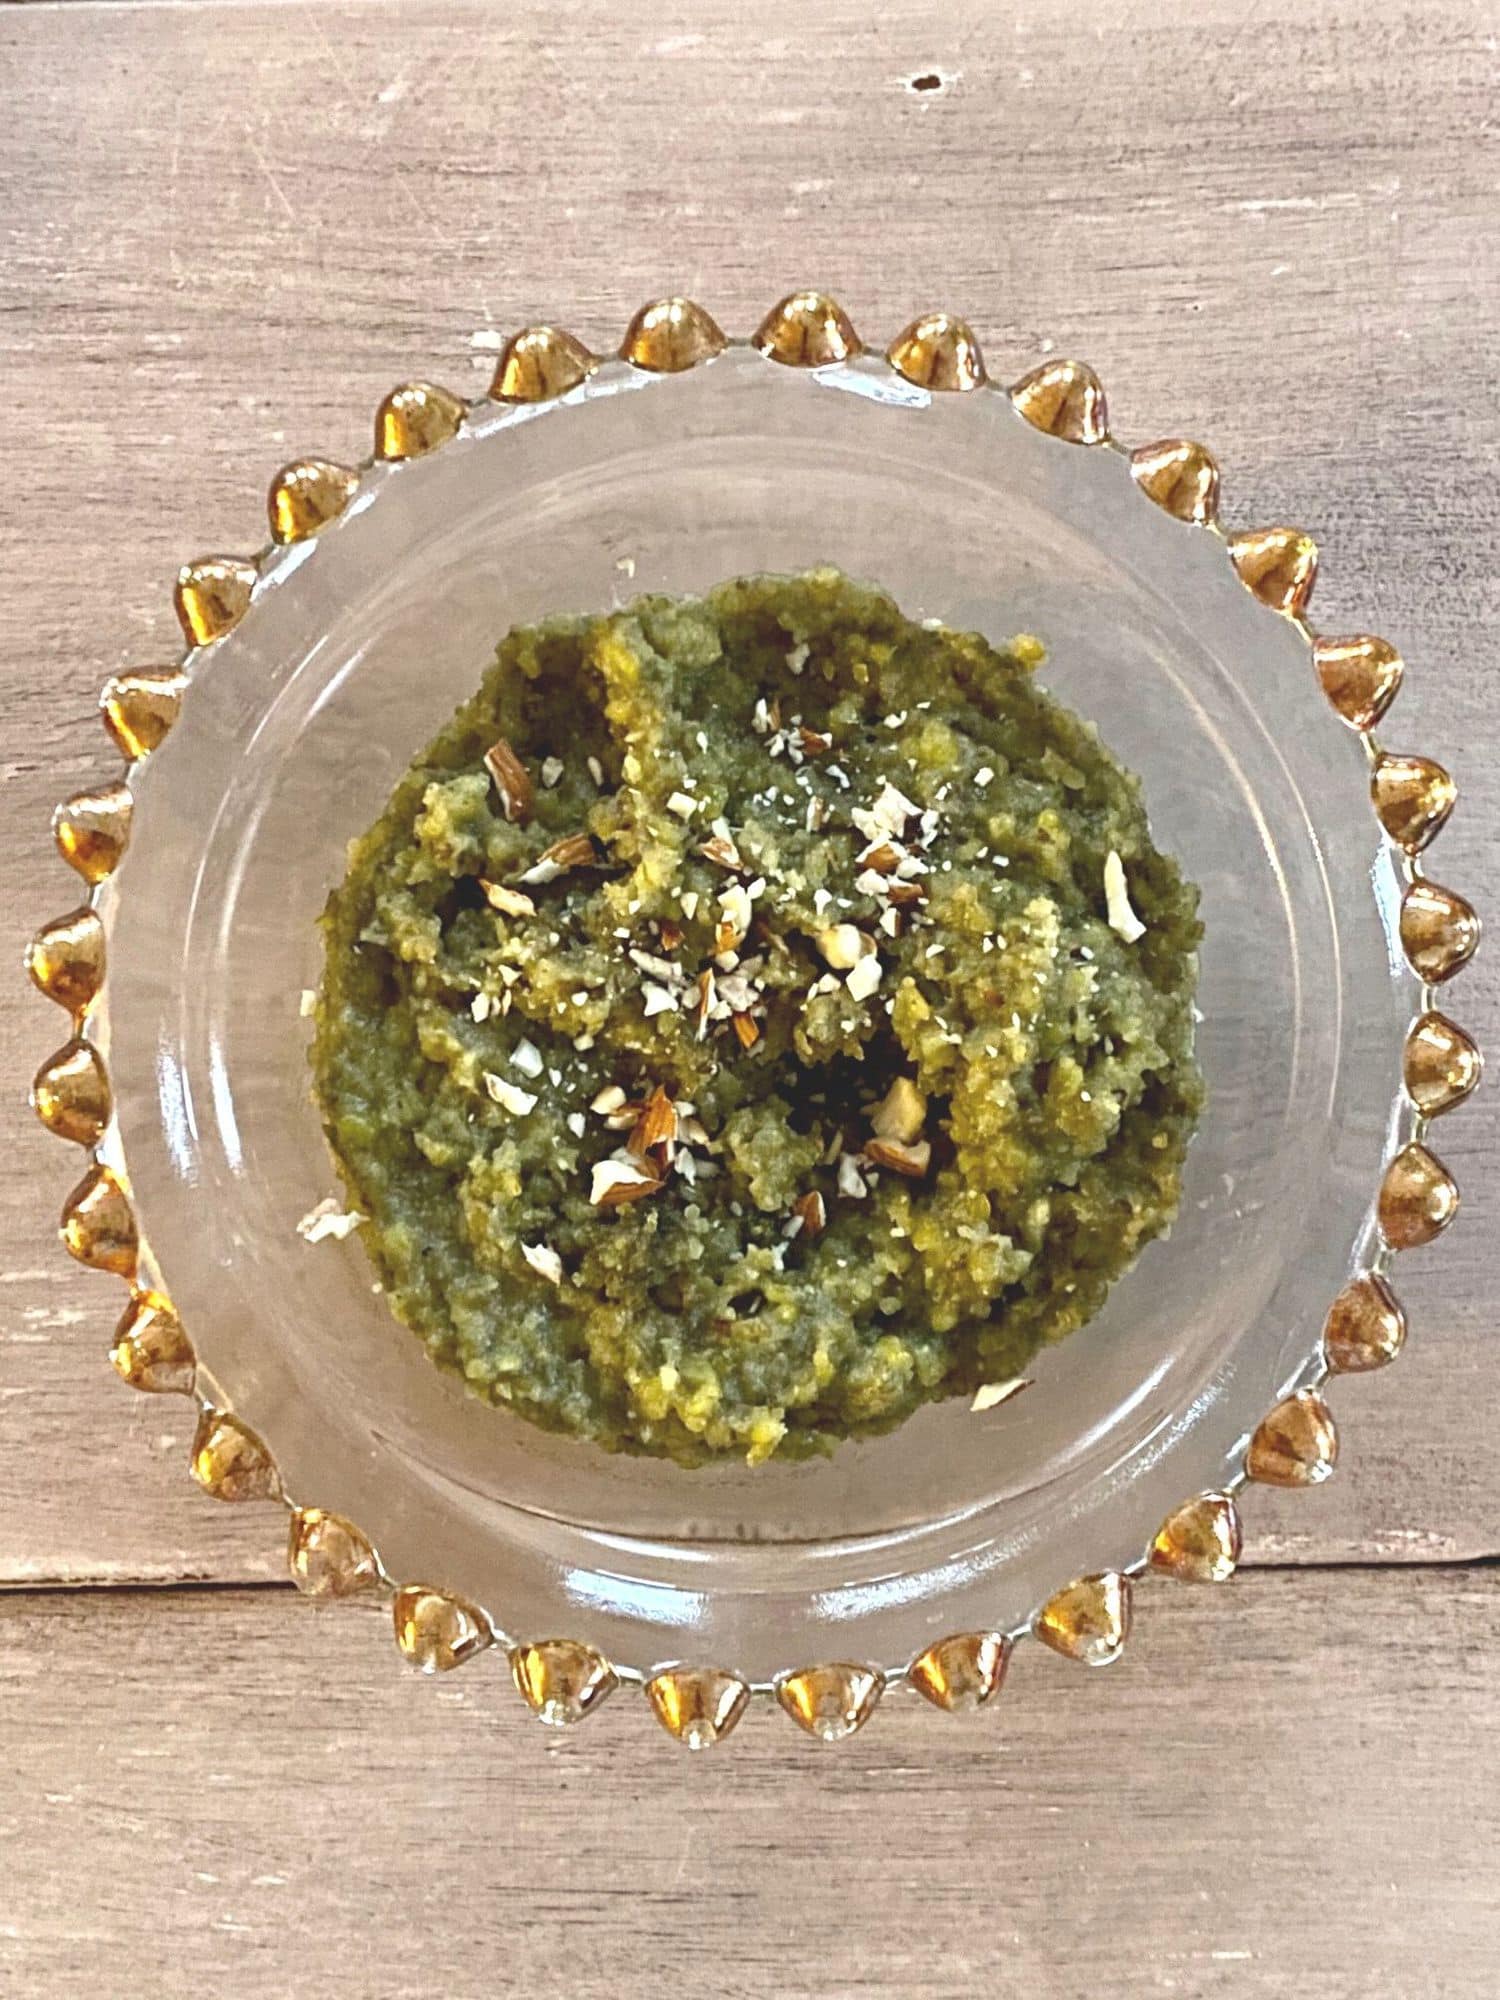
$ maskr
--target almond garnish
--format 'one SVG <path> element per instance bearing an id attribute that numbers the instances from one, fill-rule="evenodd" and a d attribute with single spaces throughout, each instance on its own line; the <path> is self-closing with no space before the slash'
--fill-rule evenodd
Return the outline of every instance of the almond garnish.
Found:
<path id="1" fill-rule="evenodd" d="M 881 842 L 872 846 L 856 858 L 862 867 L 884 876 L 895 875 L 901 858 L 896 849 L 890 842 Z"/>
<path id="2" fill-rule="evenodd" d="M 869 1141 L 864 1149 L 864 1157 L 873 1165 L 893 1171 L 909 1178 L 922 1178 L 928 1172 L 931 1161 L 931 1145 L 926 1139 L 912 1144 L 890 1139 L 876 1138 Z"/>
<path id="3" fill-rule="evenodd" d="M 502 737 L 485 752 L 483 760 L 500 796 L 505 815 L 509 821 L 522 823 L 530 817 L 534 801 L 534 788 L 529 774 L 508 740 Z"/>
<path id="4" fill-rule="evenodd" d="M 818 934 L 816 940 L 818 948 L 828 965 L 837 971 L 847 971 L 853 968 L 865 954 L 865 941 L 857 927 L 849 923 L 841 923 L 827 928 Z"/>
<path id="5" fill-rule="evenodd" d="M 536 914 L 536 906 L 532 899 L 520 891 L 503 884 L 494 883 L 482 877 L 478 880 L 490 906 L 505 914 L 513 916 L 528 916 Z"/>
<path id="6" fill-rule="evenodd" d="M 663 919 L 659 926 L 659 940 L 665 952 L 674 952 L 681 946 L 685 934 L 681 926 L 671 919 Z"/>
<path id="7" fill-rule="evenodd" d="M 643 1159 L 657 1147 L 674 1143 L 678 1133 L 678 1116 L 672 1100 L 659 1084 L 646 1102 L 627 1142 L 627 1151 Z"/>
<path id="8" fill-rule="evenodd" d="M 832 736 L 800 724 L 797 731 L 803 753 L 810 756 L 822 754 L 832 747 Z"/>
<path id="9" fill-rule="evenodd" d="M 822 1194 L 814 1189 L 799 1197 L 793 1206 L 793 1214 L 801 1226 L 801 1232 L 810 1239 L 821 1233 L 826 1225 L 826 1207 Z"/>
<path id="10" fill-rule="evenodd" d="M 701 1041 L 706 1038 L 711 1011 L 715 1002 L 715 984 L 712 969 L 705 969 L 699 976 L 697 983 L 699 997 L 697 1005 L 697 1039 Z"/>
<path id="11" fill-rule="evenodd" d="M 663 1183 L 659 1178 L 648 1173 L 632 1162 L 615 1159 L 608 1159 L 593 1165 L 590 1198 L 592 1204 L 599 1207 L 612 1207 L 640 1199 L 659 1190 Z"/>
<path id="12" fill-rule="evenodd" d="M 1111 849 L 1104 862 L 1103 877 L 1109 926 L 1127 943 L 1134 943 L 1145 935 L 1147 926 L 1140 920 L 1130 901 L 1125 869 L 1119 853 Z"/>
<path id="13" fill-rule="evenodd" d="M 756 1022 L 750 1015 L 743 1013 L 736 1013 L 731 1016 L 732 1027 L 743 1048 L 747 1050 L 754 1046 L 760 1037 L 760 1031 Z"/>
<path id="14" fill-rule="evenodd" d="M 593 865 L 599 859 L 592 839 L 587 833 L 576 833 L 563 837 L 546 848 L 528 868 L 517 877 L 518 882 L 533 885 L 543 884 L 574 868 Z"/>
<path id="15" fill-rule="evenodd" d="M 621 1109 L 627 1103 L 627 1093 L 619 1084 L 611 1084 L 601 1089 L 588 1108 L 597 1115 L 606 1116 Z"/>
<path id="16" fill-rule="evenodd" d="M 1015 1378 L 1007 1381 L 981 1384 L 975 1392 L 969 1408 L 974 1412 L 982 1412 L 998 1406 L 1031 1386 L 1032 1378 Z"/>
<path id="17" fill-rule="evenodd" d="M 732 872 L 743 871 L 744 863 L 737 847 L 732 840 L 722 835 L 716 834 L 700 845 L 697 851 L 710 862 Z"/>
<path id="18" fill-rule="evenodd" d="M 871 1114 L 871 1125 L 878 1139 L 908 1144 L 916 1140 L 921 1132 L 925 1121 L 927 1106 L 925 1097 L 910 1078 L 899 1075 Z"/>

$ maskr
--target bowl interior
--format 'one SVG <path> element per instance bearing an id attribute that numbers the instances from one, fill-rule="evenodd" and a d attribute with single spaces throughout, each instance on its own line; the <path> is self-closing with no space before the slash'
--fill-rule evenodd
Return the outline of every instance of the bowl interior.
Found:
<path id="1" fill-rule="evenodd" d="M 1322 1316 L 1356 1254 L 1384 1140 L 1406 997 L 1394 935 L 1396 883 L 1372 825 L 1363 748 L 1322 702 L 1301 632 L 1254 603 L 1214 536 L 1170 520 L 1136 491 L 1123 456 L 1042 437 L 996 392 L 930 398 L 868 362 L 811 378 L 737 349 L 690 375 L 655 379 L 614 363 L 562 406 L 485 411 L 433 458 L 369 473 L 350 512 L 319 538 L 273 560 L 244 624 L 199 661 L 181 726 L 142 770 L 132 851 L 111 893 L 110 1049 L 124 1150 L 150 1250 L 222 1395 L 268 1435 L 295 1499 L 345 1511 L 372 1535 L 393 1573 L 469 1592 L 511 1633 L 585 1636 L 631 1666 L 705 1657 L 758 1678 L 819 1656 L 899 1663 L 940 1630 L 1016 1626 L 1071 1575 L 1135 1559 L 1172 1505 L 1231 1476 L 1247 1433 L 1276 1397 L 1312 1371 Z M 1119 1285 L 1095 1323 L 1040 1359 L 1030 1392 L 981 1416 L 960 1401 L 924 1410 L 898 1432 L 807 1465 L 686 1471 L 549 1437 L 464 1395 L 388 1315 L 358 1242 L 304 1246 L 294 1225 L 335 1183 L 310 1096 L 299 996 L 320 971 L 315 920 L 351 837 L 373 819 L 412 754 L 472 689 L 506 628 L 552 611 L 594 609 L 650 589 L 693 592 L 731 574 L 828 562 L 886 585 L 910 615 L 1046 640 L 1045 680 L 1143 777 L 1157 839 L 1203 888 L 1200 1052 L 1210 1091 L 1177 1225 Z"/>

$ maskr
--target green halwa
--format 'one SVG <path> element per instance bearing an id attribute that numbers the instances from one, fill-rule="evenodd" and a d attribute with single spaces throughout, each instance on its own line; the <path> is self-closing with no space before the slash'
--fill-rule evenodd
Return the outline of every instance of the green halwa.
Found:
<path id="1" fill-rule="evenodd" d="M 1143 1246 L 1170 1224 L 1202 1091 L 1192 1052 L 1197 893 L 1152 843 L 1138 787 L 1084 723 L 1033 684 L 1042 649 L 910 622 L 882 592 L 827 571 L 725 582 L 701 601 L 646 596 L 623 610 L 511 631 L 481 687 L 417 759 L 351 857 L 328 908 L 312 1064 L 327 1133 L 392 1309 L 474 1391 L 548 1428 L 685 1463 L 801 1454 L 896 1425 L 923 1403 L 1017 1377 L 1037 1349 L 1085 1323 Z"/>

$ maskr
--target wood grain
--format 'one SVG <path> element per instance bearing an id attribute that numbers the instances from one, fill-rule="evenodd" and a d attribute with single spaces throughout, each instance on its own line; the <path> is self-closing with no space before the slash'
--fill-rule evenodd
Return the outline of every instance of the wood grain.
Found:
<path id="1" fill-rule="evenodd" d="M 557 1740 L 525 1716 L 494 1654 L 434 1683 L 398 1668 L 381 1614 L 319 1609 L 268 1592 L 96 1593 L 86 1622 L 66 1594 L 0 1600 L 0 1829 L 8 1862 L 0 1889 L 0 1988 L 20 1994 L 274 1996 L 352 1992 L 385 2000 L 487 2000 L 496 1991 L 735 2000 L 888 1994 L 921 2000 L 985 1990 L 1128 2000 L 1155 1993 L 1257 2000 L 1421 2000 L 1492 1992 L 1500 1833 L 1500 1599 L 1493 1570 L 1258 1575 L 1221 1591 L 1162 1585 L 1133 1651 L 1102 1675 L 1027 1648 L 995 1712 L 963 1723 L 893 1697 L 856 1740 L 828 1751 L 774 1711 L 755 1710 L 721 1749 L 695 1760 L 660 1734 L 639 1696 L 621 1693 L 575 1734 Z M 1354 1696 L 1349 1664 L 1377 1667 Z"/>
<path id="2" fill-rule="evenodd" d="M 643 298 L 681 288 L 743 332 L 782 289 L 811 280 L 838 294 L 872 343 L 934 304 L 969 315 L 1002 378 L 1051 353 L 1081 353 L 1103 374 L 1121 436 L 1202 435 L 1221 456 L 1229 522 L 1300 521 L 1323 545 L 1318 623 L 1387 633 L 1411 663 L 1388 739 L 1451 761 L 1464 794 L 1433 871 L 1488 900 L 1500 860 L 1500 524 L 1492 489 L 1500 448 L 1495 18 L 1486 0 L 1084 0 L 934 1 L 677 0 L 633 10 L 590 0 L 0 5 L 0 443 L 1 945 L 77 898 L 45 832 L 52 802 L 110 768 L 93 703 L 106 673 L 176 651 L 167 585 L 183 557 L 262 541 L 264 482 L 295 451 L 359 457 L 378 396 L 413 373 L 480 388 L 506 329 L 548 315 L 608 348 Z M 317 1615 L 281 1589 L 55 1589 L 54 1585 L 244 1583 L 280 1576 L 281 1534 L 267 1510 L 217 1507 L 188 1486 L 184 1408 L 123 1391 L 102 1363 L 118 1290 L 66 1265 L 49 1225 L 77 1164 L 19 1108 L 25 1081 L 63 1032 L 40 999 L 0 1011 L 0 1587 L 0 1991 L 59 1993 L 478 1995 L 528 1986 L 568 1993 L 932 1997 L 985 1984 L 1089 1994 L 1477 2000 L 1495 1985 L 1498 1571 L 1439 1564 L 1500 1553 L 1500 1381 L 1493 1332 L 1500 1116 L 1485 1093 L 1437 1132 L 1467 1198 L 1454 1232 L 1401 1267 L 1414 1338 L 1399 1368 L 1335 1387 L 1348 1455 L 1328 1490 L 1251 1500 L 1252 1561 L 1354 1567 L 1261 1569 L 1226 1593 L 1154 1592 L 1140 1642 L 1102 1679 L 1028 1654 L 993 1726 L 966 1733 L 904 1703 L 826 1758 L 760 1714 L 718 1759 L 687 1763 L 623 1700 L 564 1743 L 527 1726 L 491 1659 L 438 1686 L 403 1677 L 373 1614 Z M 1450 990 L 1454 1015 L 1495 1044 L 1500 960 L 1493 951 Z"/>

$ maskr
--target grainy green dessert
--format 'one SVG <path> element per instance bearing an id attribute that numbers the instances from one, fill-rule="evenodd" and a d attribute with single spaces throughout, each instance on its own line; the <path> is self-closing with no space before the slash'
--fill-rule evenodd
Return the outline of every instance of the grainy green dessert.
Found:
<path id="1" fill-rule="evenodd" d="M 511 631 L 479 690 L 414 762 L 329 900 L 312 1061 L 328 1135 L 392 1309 L 477 1392 L 549 1428 L 686 1463 L 799 1454 L 897 1424 L 922 1403 L 1014 1380 L 1037 1349 L 1085 1323 L 1117 1277 L 1171 1220 L 1202 1087 L 1191 1053 L 1197 893 L 1152 843 L 1137 784 L 1082 721 L 1034 685 L 1041 647 L 912 623 L 879 591 L 828 571 L 728 581 L 702 601 L 647 597 L 618 612 Z"/>

